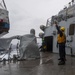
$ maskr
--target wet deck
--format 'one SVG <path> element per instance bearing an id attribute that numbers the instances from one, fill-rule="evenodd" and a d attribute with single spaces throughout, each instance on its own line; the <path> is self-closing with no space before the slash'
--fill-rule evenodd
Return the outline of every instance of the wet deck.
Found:
<path id="1" fill-rule="evenodd" d="M 8 63 L 5 65 L 4 66 L 1 62 L 0 65 L 0 75 L 75 75 L 75 57 L 67 56 L 66 59 L 67 57 L 66 65 L 60 65 L 59 67 L 58 62 L 58 54 L 53 54 L 45 52 L 46 53 L 40 53 L 41 57 L 40 59 L 31 60 L 19 61 L 15 63 L 12 62 L 8 64 Z"/>

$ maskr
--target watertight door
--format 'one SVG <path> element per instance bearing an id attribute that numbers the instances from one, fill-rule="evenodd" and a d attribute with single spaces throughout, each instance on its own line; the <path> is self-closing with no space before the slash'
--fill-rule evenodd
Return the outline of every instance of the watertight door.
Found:
<path id="1" fill-rule="evenodd" d="M 45 37 L 46 44 L 47 48 L 47 51 L 52 52 L 53 52 L 53 36 L 47 36 L 49 37 Z"/>

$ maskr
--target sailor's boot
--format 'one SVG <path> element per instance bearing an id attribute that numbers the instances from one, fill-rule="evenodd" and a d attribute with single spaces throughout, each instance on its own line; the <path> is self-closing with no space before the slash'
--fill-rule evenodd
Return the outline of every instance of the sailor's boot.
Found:
<path id="1" fill-rule="evenodd" d="M 65 61 L 59 61 L 58 65 L 65 65 Z"/>

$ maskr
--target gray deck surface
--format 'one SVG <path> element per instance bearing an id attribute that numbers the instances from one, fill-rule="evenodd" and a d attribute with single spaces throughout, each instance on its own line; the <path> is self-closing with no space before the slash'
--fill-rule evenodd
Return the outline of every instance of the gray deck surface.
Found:
<path id="1" fill-rule="evenodd" d="M 58 59 L 59 55 L 57 54 L 46 52 L 42 53 L 44 52 L 40 53 L 40 59 L 27 60 L 23 61 L 19 61 L 15 63 L 12 62 L 8 64 L 8 63 L 7 61 L 6 65 L 3 65 L 2 61 L 0 64 L 0 75 L 75 75 L 75 57 L 67 56 L 66 57 L 67 60 L 65 65 L 60 65 L 59 67 L 58 63 Z"/>

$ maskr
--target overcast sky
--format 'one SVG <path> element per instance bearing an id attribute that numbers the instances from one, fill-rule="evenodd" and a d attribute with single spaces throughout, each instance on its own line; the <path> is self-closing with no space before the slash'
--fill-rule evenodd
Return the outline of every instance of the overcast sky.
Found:
<path id="1" fill-rule="evenodd" d="M 40 27 L 39 29 L 40 25 L 46 25 L 46 20 L 52 16 L 53 15 L 59 14 L 58 13 L 59 11 L 64 8 L 64 6 L 68 4 L 71 0 L 5 0 L 6 5 L 9 12 L 10 28 L 9 32 L 6 36 L 5 34 L 5 37 L 9 37 L 15 35 L 22 35 L 30 33 L 30 29 L 34 28 L 36 31 L 36 35 L 37 37 L 40 31 L 41 33 Z"/>

